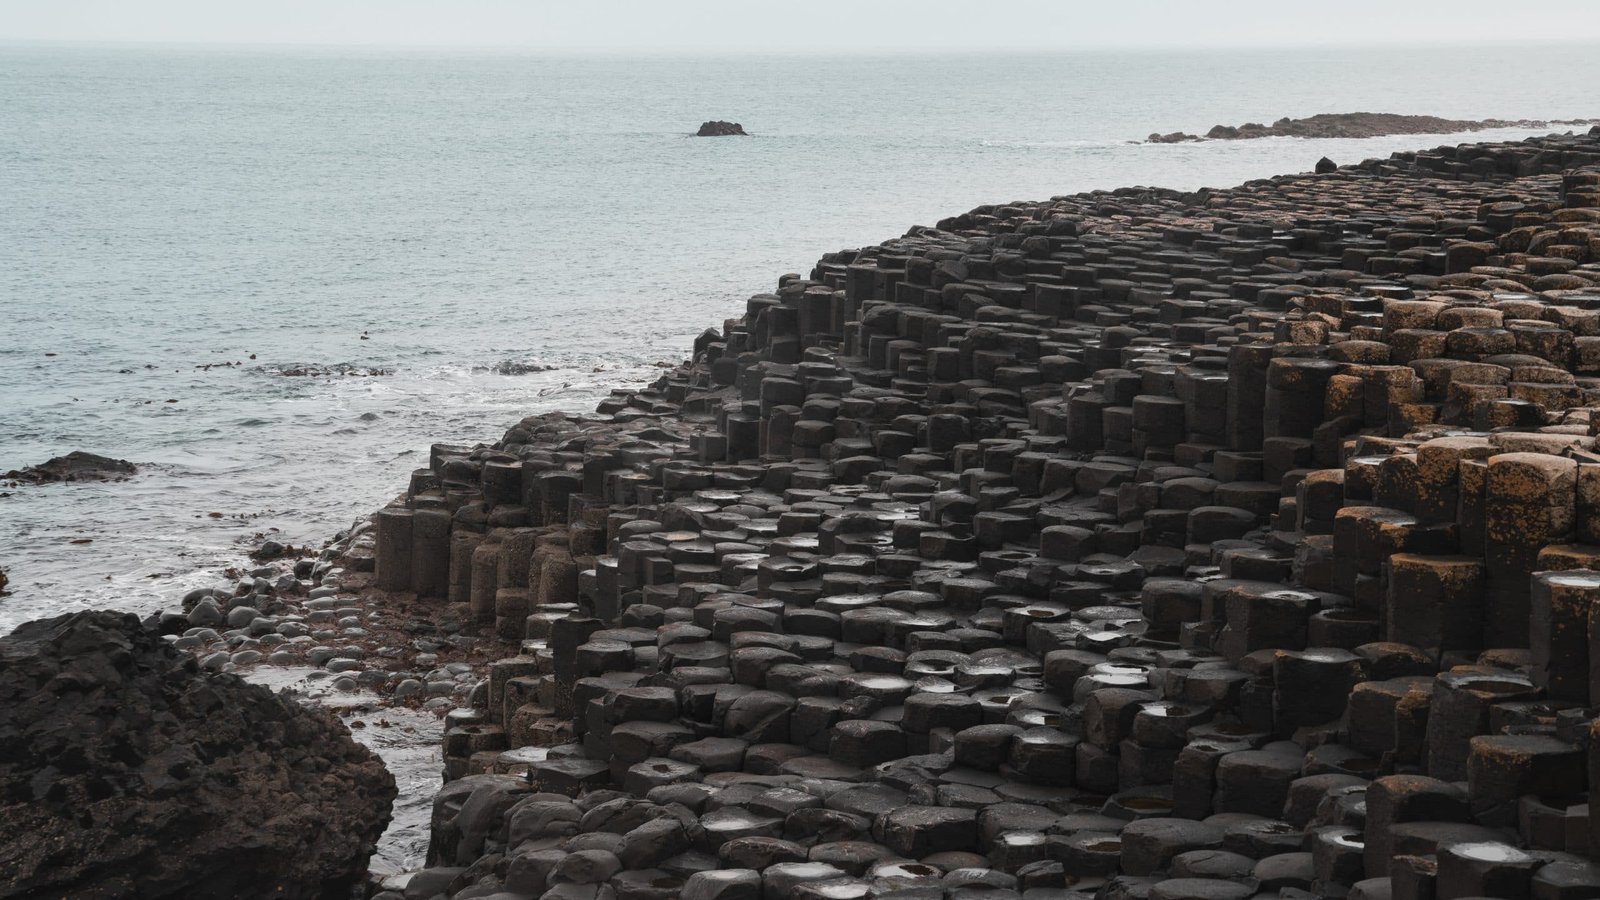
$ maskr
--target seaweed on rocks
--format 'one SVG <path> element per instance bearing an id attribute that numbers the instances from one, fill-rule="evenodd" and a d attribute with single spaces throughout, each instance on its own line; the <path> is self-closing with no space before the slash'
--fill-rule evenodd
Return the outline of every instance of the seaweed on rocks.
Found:
<path id="1" fill-rule="evenodd" d="M 393 375 L 392 370 L 379 367 L 364 366 L 348 363 L 334 364 L 290 364 L 261 367 L 266 373 L 286 377 L 308 377 L 315 378 L 338 377 L 379 377 Z"/>

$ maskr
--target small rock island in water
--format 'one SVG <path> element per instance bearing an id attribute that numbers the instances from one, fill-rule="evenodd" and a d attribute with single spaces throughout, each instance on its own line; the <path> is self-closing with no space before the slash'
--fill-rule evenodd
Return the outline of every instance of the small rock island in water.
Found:
<path id="1" fill-rule="evenodd" d="M 747 136 L 747 132 L 743 129 L 741 124 L 719 120 L 704 122 L 697 131 L 696 136 L 704 137 L 711 136 Z"/>
<path id="2" fill-rule="evenodd" d="M 1203 136 L 1179 132 L 1165 134 L 1153 133 L 1146 138 L 1146 143 L 1175 143 L 1208 140 L 1236 140 L 1283 136 L 1309 138 L 1359 138 L 1411 134 L 1445 134 L 1499 128 L 1540 128 L 1560 126 L 1588 126 L 1600 121 L 1591 119 L 1563 120 L 1456 120 L 1426 115 L 1356 112 L 1333 114 L 1318 114 L 1303 119 L 1281 118 L 1270 125 L 1247 123 L 1238 126 L 1216 125 Z"/>

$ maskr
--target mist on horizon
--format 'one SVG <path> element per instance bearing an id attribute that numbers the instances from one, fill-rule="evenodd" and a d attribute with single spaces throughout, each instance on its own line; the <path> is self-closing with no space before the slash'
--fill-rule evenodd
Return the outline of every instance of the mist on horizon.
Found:
<path id="1" fill-rule="evenodd" d="M 1016 0 L 993 12 L 976 13 L 970 4 L 948 0 L 879 0 L 870 4 L 829 0 L 778 8 L 732 0 L 679 0 L 670 4 L 633 0 L 564 5 L 493 0 L 464 0 L 447 6 L 425 0 L 242 0 L 221 4 L 210 0 L 58 0 L 48 3 L 0 0 L 0 41 L 29 41 L 526 47 L 543 50 L 672 53 L 714 53 L 999 50 L 1081 50 L 1098 48 L 1179 47 L 1198 49 L 1241 46 L 1574 43 L 1600 40 L 1600 12 L 1583 0 L 1547 0 L 1533 15 L 1507 16 L 1503 4 L 1472 0 L 1395 3 L 1380 0 L 1352 0 L 1335 7 L 1246 0 L 1201 4 L 1180 0 L 1135 0 L 1110 7 L 1089 7 L 1046 0 Z"/>

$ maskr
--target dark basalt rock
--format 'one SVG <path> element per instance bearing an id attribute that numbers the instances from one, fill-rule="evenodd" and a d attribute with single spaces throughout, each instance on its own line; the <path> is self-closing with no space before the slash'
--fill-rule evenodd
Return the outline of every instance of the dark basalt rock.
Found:
<path id="1" fill-rule="evenodd" d="M 175 650 L 131 614 L 86 612 L 25 623 L 0 643 L 0 897 L 315 898 L 346 895 L 362 876 L 396 794 L 395 784 L 377 756 L 355 742 L 333 716 L 228 675 L 203 675 L 193 659 Z"/>
<path id="2" fill-rule="evenodd" d="M 1325 156 L 1318 160 L 1313 170 L 1318 174 L 1326 174 L 1336 171 L 1338 167 L 1336 163 Z"/>
<path id="3" fill-rule="evenodd" d="M 378 377 L 390 375 L 393 371 L 381 368 L 359 366 L 347 363 L 338 363 L 329 365 L 315 364 L 297 364 L 263 368 L 267 373 L 285 377 L 307 377 L 314 378 L 337 377 Z"/>
<path id="4" fill-rule="evenodd" d="M 136 473 L 137 469 L 133 463 L 81 451 L 73 451 L 64 456 L 54 458 L 42 464 L 8 472 L 2 477 L 10 481 L 33 484 L 67 481 L 90 481 L 119 480 Z"/>
<path id="5" fill-rule="evenodd" d="M 589 897 L 808 900 L 844 897 L 1588 896 L 1600 879 L 1577 855 L 1600 855 L 1593 805 L 1600 779 L 1600 452 L 1600 139 L 1555 134 L 1519 142 L 1449 146 L 1191 194 L 1140 187 L 983 207 L 876 246 L 835 253 L 746 301 L 745 316 L 695 340 L 695 358 L 643 389 L 616 392 L 587 417 L 556 413 L 523 418 L 493 447 L 434 444 L 405 497 L 378 513 L 364 540 L 380 588 L 447 603 L 506 641 L 469 707 L 450 712 L 427 870 L 378 898 Z"/>
<path id="6" fill-rule="evenodd" d="M 748 135 L 739 123 L 716 120 L 703 123 L 697 132 L 695 136 L 743 136 Z"/>

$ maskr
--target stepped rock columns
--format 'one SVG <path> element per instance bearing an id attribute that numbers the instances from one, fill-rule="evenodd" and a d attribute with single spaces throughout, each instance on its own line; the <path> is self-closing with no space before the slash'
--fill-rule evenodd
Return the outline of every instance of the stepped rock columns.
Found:
<path id="1" fill-rule="evenodd" d="M 379 514 L 373 550 L 380 585 L 441 597 L 507 649 L 469 708 L 451 713 L 431 860 L 440 878 L 481 895 L 570 896 L 570 885 L 606 885 L 620 896 L 745 897 L 1040 896 L 1586 896 L 1600 891 L 1591 803 L 1600 774 L 1600 415 L 1600 141 L 1600 133 L 1445 148 L 1195 194 L 1139 188 L 983 207 L 880 245 L 830 254 L 694 341 L 694 358 L 644 389 L 615 392 L 589 417 L 551 413 L 521 420 L 493 447 L 437 447 L 407 496 Z"/>
<path id="2" fill-rule="evenodd" d="M 392 591 L 405 591 L 410 589 L 413 577 L 412 548 L 414 525 L 414 512 L 409 509 L 392 507 L 380 511 L 376 516 L 376 540 L 375 561 L 376 583 L 382 589 Z"/>

